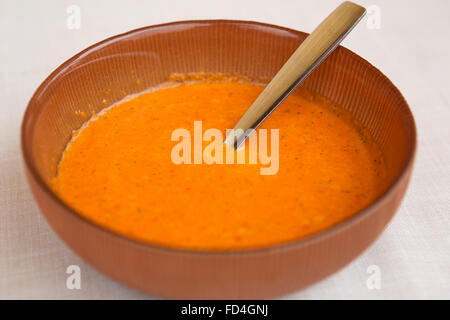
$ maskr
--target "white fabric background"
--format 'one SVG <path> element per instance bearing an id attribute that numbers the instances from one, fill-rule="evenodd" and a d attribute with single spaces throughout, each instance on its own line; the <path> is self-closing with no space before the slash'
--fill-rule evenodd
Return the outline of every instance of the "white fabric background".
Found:
<path id="1" fill-rule="evenodd" d="M 21 118 L 29 98 L 46 76 L 61 63 L 82 49 L 107 37 L 139 27 L 178 20 L 223 18 L 261 21 L 310 32 L 340 1 L 336 0 L 316 1 L 260 1 L 233 0 L 221 1 L 126 1 L 94 0 L 17 1 L 0 0 L 0 298 L 60 298 L 64 299 L 89 298 L 153 298 L 111 280 L 85 264 L 58 239 L 39 212 L 25 181 L 19 145 L 19 137 Z M 333 299 L 356 298 L 366 299 L 421 298 L 450 298 L 450 66 L 449 19 L 450 1 L 402 1 L 360 0 L 364 6 L 377 5 L 381 10 L 381 29 L 368 29 L 365 19 L 342 44 L 358 53 L 384 72 L 399 88 L 411 106 L 417 122 L 419 138 L 418 155 L 412 181 L 401 208 L 387 229 L 371 248 L 343 270 L 319 283 L 284 298 L 293 299 L 329 298 Z M 82 290 L 66 290 L 66 267 L 73 264 L 80 265 L 82 274 Z M 67 7 L 76 3 L 81 9 L 81 30 L 70 30 L 66 27 Z M 381 268 L 381 290 L 370 290 L 366 287 L 367 267 L 374 264 Z"/>

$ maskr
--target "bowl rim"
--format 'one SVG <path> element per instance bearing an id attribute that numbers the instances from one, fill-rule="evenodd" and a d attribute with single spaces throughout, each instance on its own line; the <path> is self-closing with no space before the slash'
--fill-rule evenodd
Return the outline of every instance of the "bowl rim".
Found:
<path id="1" fill-rule="evenodd" d="M 127 241 L 130 245 L 139 246 L 145 250 L 152 249 L 166 253 L 196 255 L 204 256 L 247 255 L 267 254 L 301 247 L 328 238 L 341 232 L 365 218 L 372 213 L 392 196 L 400 183 L 405 179 L 412 169 L 417 151 L 417 129 L 413 114 L 407 102 L 399 90 L 388 77 L 366 60 L 347 48 L 340 46 L 340 50 L 344 50 L 351 58 L 360 60 L 380 75 L 386 82 L 387 86 L 397 94 L 404 105 L 411 121 L 412 139 L 412 149 L 409 157 L 400 172 L 388 188 L 369 205 L 348 218 L 328 228 L 308 236 L 262 247 L 252 248 L 214 250 L 210 249 L 198 249 L 170 247 L 162 244 L 146 242 L 142 240 L 131 238 L 106 228 L 86 218 L 73 209 L 54 193 L 52 189 L 45 183 L 31 160 L 31 156 L 25 147 L 27 126 L 32 113 L 30 106 L 56 77 L 78 59 L 107 44 L 122 40 L 142 32 L 162 28 L 172 32 L 177 32 L 180 26 L 188 27 L 199 26 L 208 26 L 212 24 L 227 24 L 253 27 L 279 31 L 285 31 L 295 36 L 307 36 L 308 33 L 276 25 L 254 21 L 222 19 L 184 20 L 152 25 L 132 30 L 106 38 L 89 46 L 61 64 L 42 82 L 33 94 L 28 103 L 22 119 L 21 130 L 21 148 L 25 169 L 29 172 L 30 176 L 42 191 L 54 202 L 81 221 L 121 241 Z"/>

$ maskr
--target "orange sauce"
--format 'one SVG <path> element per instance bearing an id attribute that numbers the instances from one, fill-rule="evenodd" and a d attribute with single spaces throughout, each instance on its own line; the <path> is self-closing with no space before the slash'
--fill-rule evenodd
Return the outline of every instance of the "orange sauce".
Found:
<path id="1" fill-rule="evenodd" d="M 279 128 L 279 171 L 273 175 L 260 175 L 260 165 L 174 164 L 171 160 L 171 151 L 175 143 L 171 139 L 172 131 L 178 128 L 192 129 L 194 120 L 203 120 L 203 130 L 209 128 L 230 129 L 263 89 L 263 86 L 240 81 L 208 81 L 204 80 L 147 92 L 113 106 L 90 121 L 74 137 L 64 153 L 52 187 L 65 202 L 86 218 L 119 234 L 149 243 L 178 248 L 205 250 L 225 250 L 263 247 L 303 238 L 328 228 L 351 217 L 374 201 L 385 189 L 386 170 L 382 155 L 370 136 L 342 109 L 326 99 L 302 89 L 298 89 L 263 124 L 262 128 Z"/>

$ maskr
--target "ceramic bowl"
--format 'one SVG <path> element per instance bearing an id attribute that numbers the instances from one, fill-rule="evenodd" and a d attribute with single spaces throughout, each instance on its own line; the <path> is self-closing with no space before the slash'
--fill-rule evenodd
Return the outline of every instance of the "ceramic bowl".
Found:
<path id="1" fill-rule="evenodd" d="M 171 74 L 199 72 L 224 73 L 245 76 L 252 79 L 270 79 L 305 38 L 308 34 L 276 26 L 252 22 L 215 20 L 211 21 L 187 21 L 147 27 L 109 38 L 86 49 L 61 65 L 42 83 L 29 102 L 22 124 L 22 145 L 26 174 L 33 194 L 42 212 L 53 229 L 68 246 L 89 264 L 112 278 L 134 288 L 159 297 L 178 298 L 273 298 L 298 290 L 314 283 L 339 270 L 363 252 L 381 233 L 395 213 L 406 190 L 412 169 L 416 144 L 416 131 L 411 111 L 401 94 L 387 77 L 362 58 L 341 46 L 304 82 L 303 86 L 334 101 L 349 111 L 372 135 L 386 157 L 390 188 L 368 207 L 349 219 L 329 229 L 304 239 L 258 249 L 223 252 L 180 250 L 135 241 L 109 231 L 85 219 L 70 208 L 53 193 L 49 185 L 56 173 L 58 161 L 74 130 L 80 128 L 85 120 L 75 111 L 96 112 L 128 95 L 136 93 L 166 81 Z"/>

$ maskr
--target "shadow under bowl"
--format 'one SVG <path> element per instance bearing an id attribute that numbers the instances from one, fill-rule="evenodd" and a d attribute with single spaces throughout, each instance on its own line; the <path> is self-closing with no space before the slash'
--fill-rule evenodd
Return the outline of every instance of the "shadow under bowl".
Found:
<path id="1" fill-rule="evenodd" d="M 110 38 L 88 48 L 64 63 L 47 78 L 37 90 L 30 101 L 22 122 L 22 147 L 27 178 L 37 203 L 50 225 L 65 243 L 89 264 L 109 276 L 132 287 L 157 296 L 175 298 L 271 298 L 297 290 L 320 280 L 343 267 L 365 250 L 379 235 L 395 213 L 405 192 L 411 174 L 416 145 L 416 132 L 413 118 L 407 103 L 396 88 L 382 73 L 360 57 L 341 46 L 303 83 L 304 87 L 330 99 L 343 107 L 367 128 L 384 153 L 389 173 L 390 188 L 373 203 L 351 218 L 329 229 L 307 238 L 259 249 L 221 252 L 180 250 L 135 241 L 109 231 L 80 216 L 57 197 L 48 186 L 56 174 L 58 162 L 75 129 L 79 129 L 85 120 L 76 114 L 77 110 L 89 113 L 101 111 L 105 106 L 104 99 L 110 104 L 163 82 L 173 73 L 225 73 L 245 76 L 251 79 L 271 79 L 308 34 L 284 28 L 253 22 L 213 20 L 179 22 L 147 27 Z"/>

